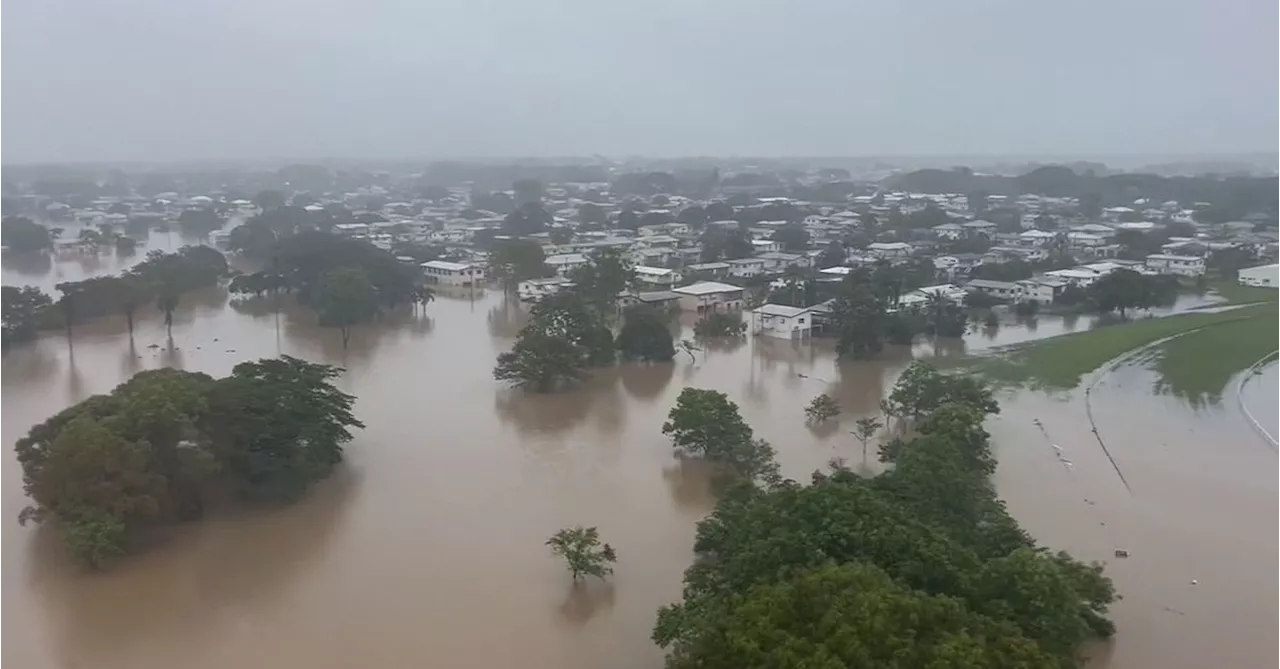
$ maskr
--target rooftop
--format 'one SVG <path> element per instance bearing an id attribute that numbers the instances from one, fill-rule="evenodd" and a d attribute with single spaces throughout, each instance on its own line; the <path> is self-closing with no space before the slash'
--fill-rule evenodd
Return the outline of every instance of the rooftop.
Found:
<path id="1" fill-rule="evenodd" d="M 433 260 L 421 263 L 421 267 L 449 271 L 461 271 L 469 269 L 474 266 L 467 263 L 460 263 L 438 260 Z"/>
<path id="2" fill-rule="evenodd" d="M 764 315 L 785 317 L 790 318 L 806 313 L 810 309 L 791 306 L 774 304 L 765 304 L 753 310 L 754 313 Z"/>
<path id="3" fill-rule="evenodd" d="M 693 295 L 697 296 L 731 292 L 739 292 L 743 289 L 737 286 L 716 282 L 700 282 L 685 286 L 673 289 L 675 292 L 687 295 Z"/>

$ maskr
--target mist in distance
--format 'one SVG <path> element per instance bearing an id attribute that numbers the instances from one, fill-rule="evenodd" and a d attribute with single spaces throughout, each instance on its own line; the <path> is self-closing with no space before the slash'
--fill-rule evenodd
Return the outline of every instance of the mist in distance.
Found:
<path id="1" fill-rule="evenodd" d="M 1273 0 L 1083 0 L 1076 2 L 799 0 L 784 3 L 666 0 L 640 2 L 479 0 L 432 2 L 389 0 L 233 0 L 177 2 L 170 0 L 8 0 L 3 6 L 3 159 L 5 163 L 239 160 L 315 157 L 386 159 L 518 156 L 767 156 L 972 155 L 1069 156 L 1245 154 L 1274 151 L 1277 145 L 1277 3 Z"/>

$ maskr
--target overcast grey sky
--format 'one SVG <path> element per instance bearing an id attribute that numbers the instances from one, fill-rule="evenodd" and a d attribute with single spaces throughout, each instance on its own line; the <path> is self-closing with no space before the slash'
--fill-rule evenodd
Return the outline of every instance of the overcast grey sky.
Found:
<path id="1" fill-rule="evenodd" d="M 3 0 L 3 161 L 236 159 L 278 157 L 388 157 L 618 155 L 1106 154 L 1273 151 L 1277 148 L 1277 0 L 660 0 L 45 0 Z"/>

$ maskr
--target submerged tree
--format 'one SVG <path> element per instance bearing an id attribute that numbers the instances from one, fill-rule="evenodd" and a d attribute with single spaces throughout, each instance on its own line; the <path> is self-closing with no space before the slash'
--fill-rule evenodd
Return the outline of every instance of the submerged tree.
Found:
<path id="1" fill-rule="evenodd" d="M 676 354 L 672 334 L 666 324 L 652 308 L 641 306 L 628 308 L 624 315 L 624 323 L 616 341 L 618 351 L 623 360 L 649 362 L 670 362 Z"/>
<path id="2" fill-rule="evenodd" d="M 343 349 L 347 348 L 352 327 L 370 320 L 377 314 L 379 307 L 377 290 L 361 268 L 343 268 L 329 272 L 322 277 L 313 297 L 313 302 L 319 313 L 321 324 L 338 327 L 341 332 Z"/>
<path id="3" fill-rule="evenodd" d="M 578 381 L 585 377 L 588 368 L 612 364 L 615 360 L 614 338 L 599 312 L 576 295 L 564 294 L 544 299 L 533 308 L 529 322 L 520 332 L 512 351 L 498 355 L 493 377 L 524 389 L 547 393 L 559 386 Z"/>
<path id="4" fill-rule="evenodd" d="M 678 451 L 726 466 L 735 473 L 748 480 L 757 479 L 772 480 L 777 478 L 777 466 L 773 459 L 775 451 L 766 441 L 754 438 L 753 431 L 742 418 L 737 405 L 723 393 L 705 389 L 683 388 L 662 429 L 663 434 L 668 435 Z"/>
<path id="5" fill-rule="evenodd" d="M 700 337 L 729 337 L 742 336 L 747 329 L 740 313 L 733 313 L 715 312 L 706 316 L 694 325 L 694 333 Z"/>
<path id="6" fill-rule="evenodd" d="M 550 546 L 553 554 L 560 556 L 565 560 L 575 582 L 581 577 L 592 576 L 603 579 L 613 572 L 611 564 L 616 562 L 616 551 L 607 543 L 601 543 L 597 528 L 577 526 L 560 530 L 546 541 L 546 545 Z"/>
<path id="7" fill-rule="evenodd" d="M 805 409 L 806 418 L 809 423 L 820 423 L 832 418 L 837 417 L 841 412 L 841 408 L 836 400 L 827 394 L 823 393 L 815 397 Z"/>
<path id="8" fill-rule="evenodd" d="M 859 419 L 855 423 L 855 430 L 852 432 L 862 445 L 863 457 L 864 463 L 866 460 L 869 440 L 884 426 L 878 417 L 868 417 Z"/>
<path id="9" fill-rule="evenodd" d="M 11 344 L 36 338 L 41 318 L 45 312 L 53 303 L 52 298 L 34 286 L 3 286 L 3 347 L 7 349 Z"/>
<path id="10" fill-rule="evenodd" d="M 999 413 L 999 407 L 989 387 L 978 377 L 956 374 L 943 374 L 930 364 L 914 361 L 899 378 L 883 407 L 886 413 L 894 417 L 917 419 L 935 410 L 945 402 L 965 404 L 985 413 Z"/>
<path id="11" fill-rule="evenodd" d="M 328 383 L 338 370 L 286 357 L 237 365 L 231 376 L 216 380 L 206 375 L 171 369 L 142 371 L 107 394 L 90 397 L 35 426 L 15 445 L 27 493 L 33 503 L 20 514 L 20 520 L 55 521 L 72 553 L 92 566 L 127 550 L 136 529 L 199 517 L 210 489 L 237 490 L 248 499 L 289 500 L 328 472 L 341 458 L 341 444 L 351 438 L 346 428 L 362 426 L 349 411 L 354 400 Z"/>

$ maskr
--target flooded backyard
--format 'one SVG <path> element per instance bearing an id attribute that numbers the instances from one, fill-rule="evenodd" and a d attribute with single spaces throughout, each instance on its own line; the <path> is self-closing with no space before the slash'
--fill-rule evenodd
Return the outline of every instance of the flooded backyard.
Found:
<path id="1" fill-rule="evenodd" d="M 491 291 L 443 293 L 425 311 L 356 330 L 345 352 L 338 331 L 317 328 L 309 312 L 233 306 L 222 289 L 182 297 L 170 349 L 158 318 L 141 321 L 133 348 L 117 318 L 77 327 L 73 350 L 59 333 L 13 350 L 3 362 L 3 590 L 6 666 L 42 668 L 369 667 L 440 666 L 655 669 L 663 658 L 649 638 L 657 608 L 680 598 L 682 572 L 691 562 L 695 523 L 715 504 L 703 472 L 675 462 L 660 427 L 682 386 L 718 389 L 738 402 L 749 425 L 776 447 L 784 474 L 800 480 L 835 456 L 860 464 L 863 451 L 849 432 L 855 419 L 871 414 L 912 356 L 949 355 L 1090 326 L 1042 315 L 1033 328 L 1012 321 L 990 335 L 887 352 L 881 361 L 837 363 L 830 342 L 803 344 L 755 338 L 655 367 L 625 365 L 601 372 L 574 393 L 525 397 L 492 380 L 494 357 L 509 348 L 524 318 L 520 306 Z M 1153 395 L 1150 371 L 1122 367 L 1099 381 L 1086 400 L 1082 389 L 1070 394 L 1009 393 L 989 426 L 1000 462 L 996 482 L 1012 512 L 1044 545 L 1105 562 L 1123 598 L 1113 609 L 1119 633 L 1113 641 L 1088 650 L 1098 666 L 1119 669 L 1275 666 L 1276 662 L 1277 460 L 1275 451 L 1245 420 L 1232 385 L 1220 404 L 1193 409 L 1175 397 Z M 70 566 L 51 533 L 15 520 L 26 501 L 11 445 L 34 423 L 91 394 L 105 392 L 138 371 L 167 365 L 224 376 L 238 362 L 282 353 L 348 368 L 338 385 L 358 397 L 355 413 L 367 425 L 347 447 L 347 464 L 294 507 L 180 526 L 153 547 L 95 575 Z M 620 554 L 613 580 L 576 589 L 542 543 L 555 529 L 594 524 Z M 4 283 L 42 285 L 120 269 L 109 256 L 27 267 L 5 264 Z M 1274 366 L 1246 386 L 1247 406 L 1274 435 L 1277 375 Z M 820 391 L 835 395 L 844 409 L 840 426 L 816 433 L 804 426 L 803 406 Z M 1105 455 L 1091 429 L 1090 414 L 1116 465 Z"/>

